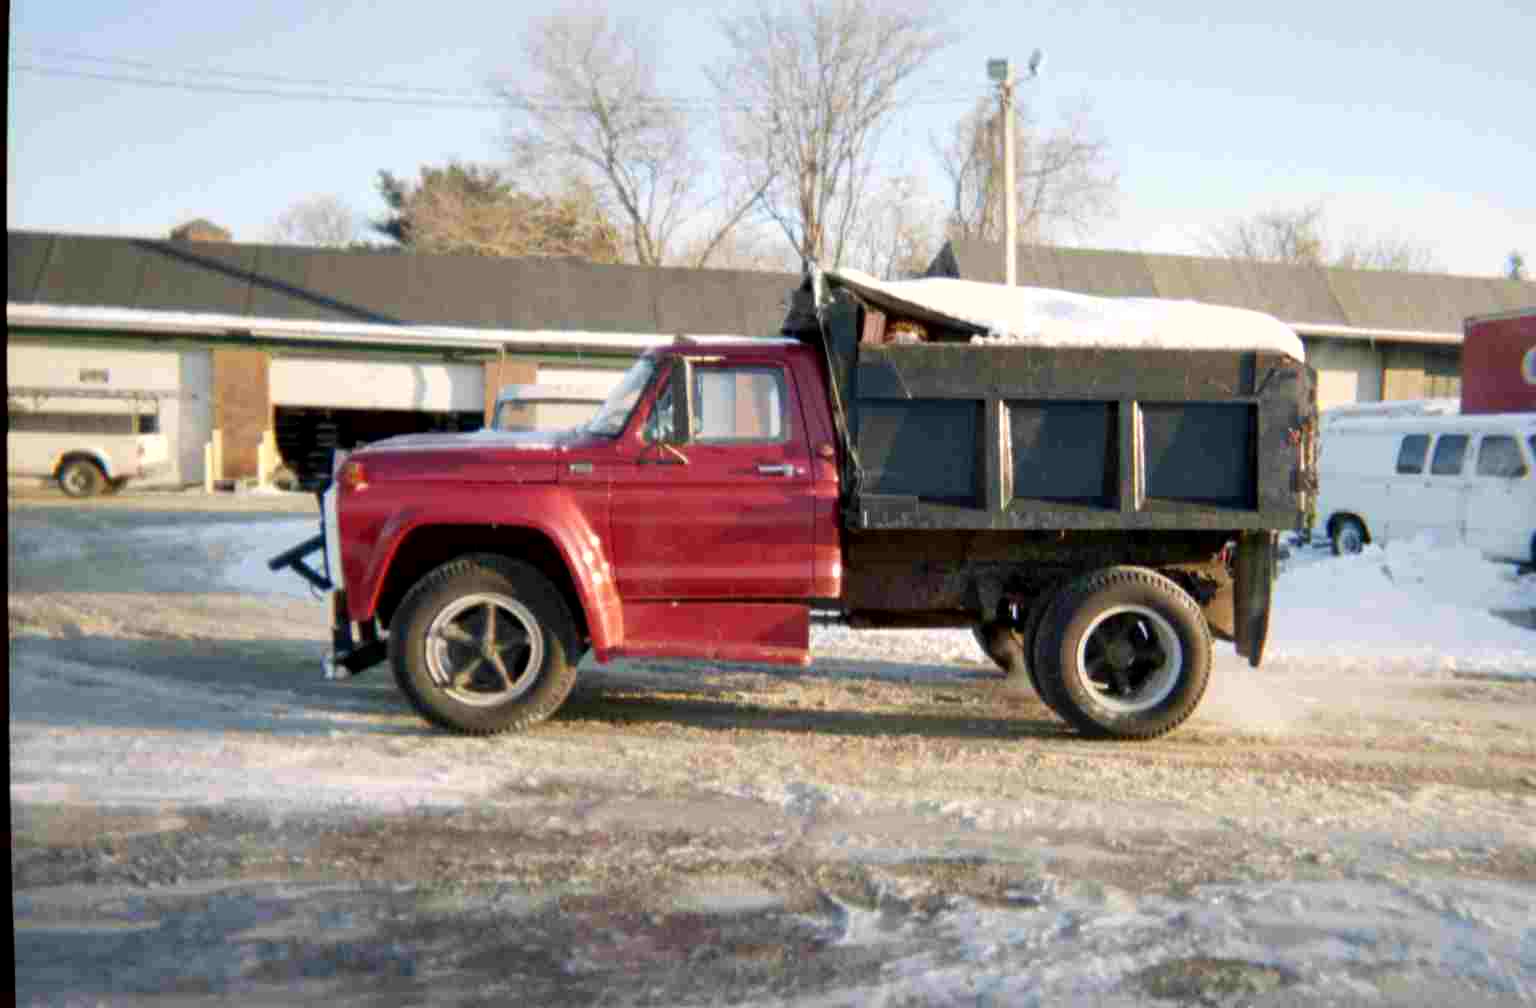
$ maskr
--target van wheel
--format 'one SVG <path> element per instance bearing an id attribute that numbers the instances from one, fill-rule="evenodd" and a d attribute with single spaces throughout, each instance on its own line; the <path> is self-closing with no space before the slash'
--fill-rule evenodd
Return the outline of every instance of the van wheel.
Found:
<path id="1" fill-rule="evenodd" d="M 108 484 L 107 476 L 96 463 L 88 459 L 75 458 L 67 461 L 61 466 L 57 476 L 57 482 L 65 495 L 76 498 L 84 498 L 101 494 Z"/>
<path id="2" fill-rule="evenodd" d="M 1152 570 L 1117 566 L 1079 578 L 1058 595 L 1044 618 L 1036 645 L 1036 667 L 1049 703 L 1078 730 L 1088 736 L 1134 740 L 1149 739 L 1169 732 L 1192 715 L 1207 687 L 1211 661 L 1211 634 L 1196 602 L 1179 585 Z"/>
<path id="3" fill-rule="evenodd" d="M 1352 517 L 1336 518 L 1333 524 L 1332 549 L 1335 556 L 1354 555 L 1361 553 L 1367 540 L 1365 528 L 1359 520 Z"/>
<path id="4" fill-rule="evenodd" d="M 493 554 L 474 554 L 454 560 L 429 573 L 407 593 L 391 622 L 390 657 L 397 683 L 418 712 L 431 723 L 466 734 L 485 735 L 525 729 L 549 717 L 567 698 L 576 680 L 576 664 L 568 657 L 579 653 L 574 623 L 558 590 L 533 566 Z"/>

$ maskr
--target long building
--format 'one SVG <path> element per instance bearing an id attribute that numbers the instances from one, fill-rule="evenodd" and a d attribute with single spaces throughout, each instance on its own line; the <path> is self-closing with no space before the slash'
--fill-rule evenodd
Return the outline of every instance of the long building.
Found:
<path id="1" fill-rule="evenodd" d="M 185 239 L 161 240 L 8 231 L 7 365 L 11 407 L 75 417 L 125 402 L 156 410 L 155 425 L 168 436 L 171 461 L 161 481 L 178 484 L 256 476 L 261 443 L 275 443 L 285 463 L 302 475 L 325 471 L 331 449 L 404 432 L 479 427 L 502 385 L 541 384 L 607 389 L 640 350 L 678 335 L 767 335 L 776 332 L 798 277 L 790 274 L 599 265 L 572 259 L 505 259 L 378 250 L 330 250 Z M 1320 377 L 1321 405 L 1457 395 L 1462 319 L 1536 305 L 1536 284 L 1512 280 L 1299 267 L 1127 252 L 1020 246 L 1019 283 L 1099 295 L 1193 299 L 1266 311 L 1296 328 Z M 929 273 L 999 283 L 1003 268 L 1000 245 L 957 241 L 940 250 Z"/>

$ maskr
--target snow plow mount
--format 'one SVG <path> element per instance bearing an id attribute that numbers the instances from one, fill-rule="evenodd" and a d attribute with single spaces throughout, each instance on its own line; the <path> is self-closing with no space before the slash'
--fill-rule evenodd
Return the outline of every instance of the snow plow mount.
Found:
<path id="1" fill-rule="evenodd" d="M 354 635 L 354 625 L 348 617 L 346 594 L 344 590 L 336 590 L 330 593 L 332 632 L 332 654 L 323 660 L 324 677 L 328 680 L 339 680 L 349 678 L 385 660 L 387 656 L 387 644 L 378 634 L 377 623 L 373 620 L 357 625 L 357 631 Z"/>

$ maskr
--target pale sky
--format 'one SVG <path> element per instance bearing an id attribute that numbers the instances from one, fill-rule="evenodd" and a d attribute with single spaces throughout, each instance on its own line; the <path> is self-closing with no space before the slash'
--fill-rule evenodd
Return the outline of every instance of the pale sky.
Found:
<path id="1" fill-rule="evenodd" d="M 1020 89 L 1047 124 L 1065 104 L 1087 97 L 1122 173 L 1119 213 L 1093 231 L 1061 241 L 1090 247 L 1198 254 L 1211 228 L 1231 219 L 1322 200 L 1333 240 L 1397 238 L 1425 244 L 1450 272 L 1496 276 L 1513 248 L 1536 262 L 1536 1 L 1469 0 L 1451 5 L 1299 0 L 1277 5 L 1160 0 L 1143 6 L 960 0 L 942 5 L 958 40 L 926 69 L 887 134 L 889 163 L 916 172 L 935 173 L 930 141 L 987 92 L 986 61 L 1005 56 L 1022 65 L 1036 46 L 1047 53 L 1042 75 Z M 383 213 L 374 183 L 379 169 L 414 178 L 421 164 L 500 161 L 502 121 L 484 89 L 494 74 L 514 69 L 520 34 L 529 4 L 273 1 L 257 4 L 12 0 L 7 125 L 8 228 L 159 237 L 188 218 L 208 217 L 244 241 L 265 241 L 278 214 L 304 196 L 333 193 L 362 215 Z M 707 105 L 714 97 L 700 68 L 724 53 L 714 19 L 728 5 L 616 1 L 608 9 L 642 17 L 664 44 L 667 93 Z M 34 72 L 22 66 L 227 88 L 205 91 Z M 234 91 L 319 91 L 388 101 L 298 100 Z M 467 107 L 423 107 L 403 102 L 437 97 L 405 88 L 445 92 Z"/>

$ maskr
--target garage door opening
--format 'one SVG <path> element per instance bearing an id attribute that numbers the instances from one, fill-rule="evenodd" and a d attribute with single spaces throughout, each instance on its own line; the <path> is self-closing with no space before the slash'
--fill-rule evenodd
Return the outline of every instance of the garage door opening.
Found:
<path id="1" fill-rule="evenodd" d="M 274 406 L 275 435 L 282 462 L 295 482 L 304 489 L 315 489 L 330 478 L 334 453 L 339 448 L 349 451 L 368 444 L 401 434 L 472 431 L 483 427 L 482 411 L 450 411 L 432 412 L 416 410 L 358 409 L 293 406 Z"/>

